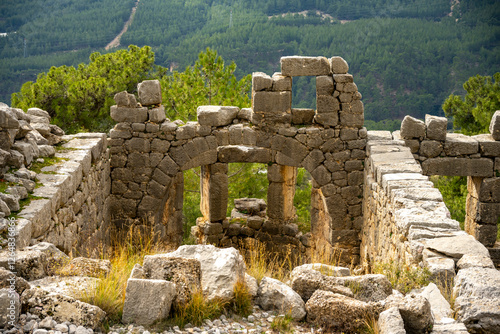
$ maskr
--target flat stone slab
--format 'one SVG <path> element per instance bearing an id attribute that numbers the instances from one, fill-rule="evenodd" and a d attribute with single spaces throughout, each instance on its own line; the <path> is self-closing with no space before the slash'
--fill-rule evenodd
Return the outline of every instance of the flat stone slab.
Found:
<path id="1" fill-rule="evenodd" d="M 457 158 L 448 157 L 444 158 L 434 158 L 428 159 L 422 162 L 422 171 L 426 175 L 462 176 L 492 177 L 494 164 L 492 159 L 484 158 L 473 159 L 465 158 Z"/>
<path id="2" fill-rule="evenodd" d="M 323 57 L 315 57 L 293 56 L 287 57 L 281 57 L 281 71 L 282 75 L 287 76 L 314 76 L 327 75 L 331 73 L 331 69 L 330 64 L 327 58 Z"/>
<path id="3" fill-rule="evenodd" d="M 467 254 L 479 255 L 489 257 L 489 253 L 486 247 L 485 247 L 478 241 L 472 236 L 468 235 L 463 235 L 454 237 L 438 238 L 434 239 L 423 242 L 425 247 L 429 249 L 445 255 L 458 260 L 463 256 Z"/>
<path id="4" fill-rule="evenodd" d="M 390 131 L 368 131 L 367 133 L 367 137 L 368 141 L 388 140 L 388 141 L 392 140 L 392 135 Z"/>

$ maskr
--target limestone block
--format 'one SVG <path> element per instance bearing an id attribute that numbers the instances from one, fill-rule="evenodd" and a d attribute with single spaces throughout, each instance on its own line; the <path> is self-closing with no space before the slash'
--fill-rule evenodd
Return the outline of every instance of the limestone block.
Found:
<path id="1" fill-rule="evenodd" d="M 489 256 L 489 253 L 487 249 L 473 237 L 469 235 L 462 235 L 458 236 L 432 239 L 423 241 L 425 248 L 441 253 L 447 256 L 458 260 L 466 254 L 472 254 L 484 256 Z"/>
<path id="2" fill-rule="evenodd" d="M 15 139 L 16 138 L 11 137 L 10 133 L 7 131 L 0 131 L 0 149 L 7 151 L 9 151 Z"/>
<path id="3" fill-rule="evenodd" d="M 111 118 L 117 122 L 145 122 L 148 118 L 148 110 L 146 107 L 136 108 L 123 107 L 119 107 L 115 105 L 116 106 L 111 106 Z"/>
<path id="4" fill-rule="evenodd" d="M 466 326 L 469 332 L 484 333 L 497 333 L 500 329 L 500 271 L 494 269 L 473 267 L 459 270 L 454 283 L 454 293 L 457 297 L 455 301 L 455 309 L 457 312 L 457 320 L 462 321 Z"/>
<path id="5" fill-rule="evenodd" d="M 131 131 L 127 130 L 117 130 L 116 128 L 110 130 L 110 138 L 113 139 L 127 139 L 132 137 L 132 135 Z"/>
<path id="6" fill-rule="evenodd" d="M 317 168 L 325 159 L 324 155 L 321 150 L 315 149 L 308 154 L 304 160 L 302 164 L 306 170 L 311 171 Z"/>
<path id="7" fill-rule="evenodd" d="M 43 110 L 39 108 L 30 108 L 27 110 L 27 114 L 29 115 L 41 117 L 45 118 L 50 121 L 51 118 L 48 112 Z"/>
<path id="8" fill-rule="evenodd" d="M 336 56 L 329 59 L 333 75 L 334 74 L 347 74 L 349 67 L 347 63 L 342 57 Z"/>
<path id="9" fill-rule="evenodd" d="M 471 267 L 488 268 L 495 269 L 494 263 L 490 257 L 483 256 L 481 255 L 469 254 L 465 254 L 457 263 L 457 267 L 459 270 L 462 269 L 473 268 Z"/>
<path id="10" fill-rule="evenodd" d="M 262 91 L 260 92 L 254 92 L 252 95 L 252 108 L 255 113 L 263 112 L 272 113 L 282 113 L 291 114 L 291 108 L 292 96 L 290 91 L 272 92 L 266 92 Z"/>
<path id="11" fill-rule="evenodd" d="M 253 73 L 252 74 L 252 90 L 255 91 L 260 91 L 269 90 L 272 88 L 273 82 L 272 78 L 268 75 L 262 72 L 255 72 Z"/>
<path id="12" fill-rule="evenodd" d="M 223 173 L 213 173 L 211 169 L 211 165 L 202 166 L 201 173 L 201 208 L 204 216 L 208 221 L 212 222 L 224 220 L 226 217 L 228 198 L 228 185 L 229 183 L 227 174 Z"/>
<path id="13" fill-rule="evenodd" d="M 179 170 L 179 167 L 176 163 L 170 156 L 166 155 L 163 159 L 159 164 L 157 168 L 158 168 L 164 173 L 167 175 L 171 176 L 176 175 Z"/>
<path id="14" fill-rule="evenodd" d="M 333 77 L 331 76 L 317 76 L 316 79 L 316 94 L 319 95 L 332 95 L 334 90 L 334 86 Z"/>
<path id="15" fill-rule="evenodd" d="M 201 263 L 196 259 L 178 258 L 166 256 L 163 254 L 156 254 L 154 255 L 148 255 L 144 257 L 143 272 L 144 270 L 144 278 L 156 280 L 163 280 L 171 282 L 175 284 L 176 294 L 174 302 L 178 306 L 184 306 L 189 300 L 192 294 L 201 289 Z M 220 224 L 211 224 L 214 225 L 222 225 Z"/>
<path id="16" fill-rule="evenodd" d="M 159 80 L 146 80 L 140 83 L 139 83 L 137 88 L 138 90 L 138 95 L 142 105 L 145 106 L 161 104 L 162 100 L 161 93 L 161 89 Z"/>
<path id="17" fill-rule="evenodd" d="M 479 146 L 477 140 L 471 137 L 456 133 L 451 133 L 447 135 L 445 144 L 444 151 L 447 156 L 454 156 L 475 154 L 479 152 Z"/>
<path id="18" fill-rule="evenodd" d="M 249 216 L 247 220 L 247 226 L 253 229 L 258 230 L 261 228 L 264 222 L 264 218 L 259 216 Z"/>
<path id="19" fill-rule="evenodd" d="M 403 301 L 400 302 L 398 306 L 399 310 L 405 325 L 405 330 L 409 333 L 422 333 L 429 330 L 432 326 L 434 322 L 429 301 L 424 296 L 414 293 L 410 293 L 405 296 Z"/>
<path id="20" fill-rule="evenodd" d="M 368 141 L 380 141 L 378 140 L 390 141 L 392 140 L 392 136 L 390 132 L 391 131 L 368 131 L 367 133 L 367 137 Z"/>
<path id="21" fill-rule="evenodd" d="M 480 222 L 474 221 L 474 216 L 467 216 L 465 223 L 465 229 L 469 234 L 473 236 L 481 243 L 487 247 L 492 247 L 495 245 L 497 232 L 498 228 L 496 224 L 490 224 L 486 223 L 484 224 Z M 496 216 L 496 218 L 500 217 L 500 216 Z"/>
<path id="22" fill-rule="evenodd" d="M 178 140 L 191 139 L 195 137 L 196 135 L 196 130 L 198 126 L 198 122 L 187 122 L 186 124 L 177 128 L 176 133 L 176 139 Z"/>
<path id="23" fill-rule="evenodd" d="M 222 106 L 200 106 L 197 110 L 197 118 L 200 125 L 217 126 L 223 126 L 231 124 L 232 122 L 237 116 L 240 110 L 238 107 Z"/>
<path id="24" fill-rule="evenodd" d="M 272 162 L 272 154 L 271 150 L 264 148 L 254 147 L 239 145 L 229 145 L 225 146 L 219 146 L 217 155 L 219 161 L 224 163 L 239 162 L 249 162 L 268 163 Z"/>
<path id="25" fill-rule="evenodd" d="M 315 114 L 315 110 L 313 109 L 296 108 L 292 108 L 291 110 L 292 118 L 292 124 L 301 124 L 299 125 L 306 124 L 312 124 L 313 119 Z"/>
<path id="26" fill-rule="evenodd" d="M 497 110 L 494 114 L 490 123 L 489 130 L 494 140 L 500 140 L 500 110 Z"/>
<path id="27" fill-rule="evenodd" d="M 325 113 L 332 113 L 336 112 L 340 110 L 340 105 L 338 99 L 330 95 L 317 95 L 316 99 L 317 101 L 317 112 L 318 114 Z"/>
<path id="28" fill-rule="evenodd" d="M 151 325 L 156 322 L 167 318 L 169 314 L 172 302 L 176 295 L 175 284 L 169 281 L 152 279 L 128 279 L 122 318 L 123 323 L 133 323 L 141 325 Z"/>
<path id="29" fill-rule="evenodd" d="M 447 119 L 444 117 L 439 117 L 426 114 L 425 116 L 426 134 L 426 138 L 432 140 L 438 140 L 442 141 L 446 140 L 447 126 Z"/>
<path id="30" fill-rule="evenodd" d="M 36 143 L 32 144 L 32 143 L 17 141 L 12 145 L 12 149 L 22 154 L 24 158 L 24 163 L 26 166 L 30 165 L 33 160 L 38 156 L 39 152 L 38 147 L 35 148 L 34 145 L 36 146 Z"/>
<path id="31" fill-rule="evenodd" d="M 262 199 L 254 198 L 241 198 L 239 199 L 235 199 L 234 202 L 235 208 L 240 212 L 252 215 L 257 215 L 261 212 L 265 210 L 267 206 L 266 202 Z"/>
<path id="32" fill-rule="evenodd" d="M 355 114 L 350 112 L 340 111 L 339 116 L 340 114 L 340 124 L 344 126 L 360 128 L 362 128 L 364 124 L 364 114 Z"/>
<path id="33" fill-rule="evenodd" d="M 327 58 L 323 57 L 315 57 L 293 56 L 287 57 L 281 57 L 281 71 L 282 75 L 287 76 L 314 76 L 329 75 L 331 72 L 330 64 Z"/>
<path id="34" fill-rule="evenodd" d="M 125 142 L 125 147 L 127 148 L 128 152 L 136 152 L 149 153 L 151 149 L 150 141 L 146 138 L 141 138 L 135 137 L 131 139 L 130 139 Z"/>
<path id="35" fill-rule="evenodd" d="M 116 94 L 115 93 L 114 99 L 118 107 L 126 107 L 133 108 L 137 107 L 137 102 L 135 96 L 136 95 L 130 94 L 126 91 L 123 91 Z"/>
<path id="36" fill-rule="evenodd" d="M 477 199 L 481 202 L 492 203 L 500 203 L 500 178 L 496 177 L 490 178 L 470 177 L 467 179 L 468 183 L 468 191 L 473 197 Z"/>
<path id="37" fill-rule="evenodd" d="M 19 127 L 19 122 L 16 116 L 11 112 L 7 109 L 0 109 L 0 128 L 7 129 L 18 129 Z"/>
<path id="38" fill-rule="evenodd" d="M 286 112 L 271 112 L 253 112 L 251 122 L 255 125 L 257 125 L 263 128 L 272 128 L 277 126 L 281 127 L 282 125 L 291 124 L 292 117 L 290 111 Z"/>
<path id="39" fill-rule="evenodd" d="M 161 107 L 153 108 L 148 110 L 149 121 L 156 123 L 161 123 L 166 119 L 164 106 L 159 106 Z"/>
<path id="40" fill-rule="evenodd" d="M 252 115 L 253 111 L 251 108 L 242 108 L 238 113 L 237 118 L 240 119 L 249 121 L 252 119 Z"/>
<path id="41" fill-rule="evenodd" d="M 275 72 L 272 77 L 273 83 L 272 90 L 275 91 L 291 91 L 292 89 L 292 78 L 289 76 L 285 76 L 278 72 Z"/>
<path id="42" fill-rule="evenodd" d="M 15 272 L 19 276 L 29 281 L 42 278 L 47 275 L 48 260 L 46 254 L 38 250 L 25 250 L 21 251 L 16 251 L 16 260 L 13 265 L 9 260 L 9 254 L 5 252 L 0 253 L 0 266 L 8 270 Z"/>
<path id="43" fill-rule="evenodd" d="M 451 287 L 455 276 L 455 262 L 452 258 L 438 257 L 431 258 L 424 259 L 424 264 L 426 268 L 428 268 L 431 274 L 431 279 L 436 282 L 441 282 L 442 286 Z"/>
<path id="44" fill-rule="evenodd" d="M 425 140 L 423 141 L 422 141 L 419 147 L 419 151 L 420 155 L 422 155 L 426 157 L 433 158 L 439 156 L 443 150 L 443 146 L 441 142 L 433 140 Z"/>
<path id="45" fill-rule="evenodd" d="M 333 78 L 336 84 L 342 84 L 349 83 L 353 83 L 353 76 L 349 74 L 333 74 Z"/>
<path id="46" fill-rule="evenodd" d="M 332 112 L 334 113 L 324 113 L 316 114 L 314 117 L 314 122 L 320 124 L 324 126 L 328 126 L 332 127 L 336 126 L 339 122 L 339 117 L 337 112 Z"/>
<path id="47" fill-rule="evenodd" d="M 396 307 L 392 307 L 380 313 L 378 320 L 378 326 L 380 334 L 406 334 L 404 326 L 403 318 L 402 318 L 398 308 Z"/>
<path id="48" fill-rule="evenodd" d="M 305 305 L 301 297 L 291 288 L 285 284 L 275 279 L 264 277 L 260 282 L 257 294 L 257 303 L 265 310 L 276 310 L 281 313 L 285 313 L 289 312 L 293 319 L 299 321 L 305 318 L 306 314 Z"/>
<path id="49" fill-rule="evenodd" d="M 367 316 L 377 317 L 373 306 L 368 303 L 363 302 L 350 297 L 328 291 L 316 290 L 306 304 L 307 321 L 315 324 L 319 326 L 325 326 L 329 332 L 343 332 L 356 333 L 360 332 L 366 327 L 365 322 Z"/>
<path id="50" fill-rule="evenodd" d="M 68 262 L 61 270 L 61 275 L 76 276 L 83 276 L 98 277 L 106 275 L 110 272 L 111 268 L 111 264 L 109 260 L 103 260 L 80 257 L 77 257 Z"/>
<path id="51" fill-rule="evenodd" d="M 193 258 L 199 260 L 201 267 L 201 278 L 202 286 L 205 296 L 209 299 L 220 297 L 225 299 L 233 297 L 233 286 L 239 280 L 243 280 L 245 272 L 245 264 L 243 258 L 236 249 L 232 248 L 219 249 L 211 245 L 185 245 L 180 247 L 176 251 L 165 254 L 165 256 L 172 257 Z"/>
<path id="52" fill-rule="evenodd" d="M 60 323 L 68 321 L 75 325 L 89 327 L 94 329 L 98 328 L 105 317 L 106 313 L 98 307 L 85 303 L 63 294 L 55 293 L 51 293 L 39 288 L 32 288 L 24 292 L 21 297 L 21 302 L 22 306 L 30 310 L 32 314 L 36 315 L 41 318 L 45 318 L 50 315 L 55 321 Z"/>
<path id="53" fill-rule="evenodd" d="M 481 155 L 485 157 L 496 157 L 500 156 L 500 142 L 495 141 L 491 135 L 489 134 L 482 134 L 474 136 L 471 137 L 478 141 Z"/>
<path id="54" fill-rule="evenodd" d="M 331 181 L 331 173 L 322 165 L 321 165 L 317 167 L 317 168 L 310 172 L 315 181 L 316 182 L 321 186 L 325 185 Z"/>
<path id="55" fill-rule="evenodd" d="M 422 162 L 422 170 L 425 175 L 435 175 L 458 176 L 468 176 L 489 177 L 493 176 L 493 160 L 486 158 L 473 159 L 463 158 L 431 158 Z"/>
<path id="56" fill-rule="evenodd" d="M 424 138 L 426 133 L 425 123 L 422 121 L 407 115 L 403 120 L 401 124 L 401 137 L 404 139 L 420 138 Z"/>

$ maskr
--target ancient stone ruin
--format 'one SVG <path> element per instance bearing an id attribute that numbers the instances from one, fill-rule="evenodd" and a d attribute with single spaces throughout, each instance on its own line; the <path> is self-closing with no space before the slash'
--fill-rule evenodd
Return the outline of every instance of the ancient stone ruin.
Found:
<path id="1" fill-rule="evenodd" d="M 179 246 L 182 239 L 183 171 L 201 166 L 201 215 L 192 231 L 200 244 L 240 248 L 258 240 L 272 250 L 288 247 L 306 256 L 322 247 L 341 253 L 341 262 L 360 266 L 369 271 L 374 262 L 391 261 L 428 268 L 436 280 L 444 280 L 454 285 L 456 321 L 448 314 L 437 317 L 434 310 L 433 324 L 445 332 L 452 327 L 479 333 L 493 333 L 500 328 L 500 272 L 494 267 L 500 263 L 500 247 L 495 246 L 500 209 L 500 112 L 495 113 L 489 133 L 471 137 L 446 132 L 446 118 L 426 116 L 425 122 L 406 116 L 399 132 L 368 131 L 363 127 L 364 107 L 346 62 L 341 57 L 294 57 L 281 58 L 281 74 L 254 73 L 252 80 L 252 107 L 243 109 L 227 106 L 200 106 L 197 111 L 198 122 L 186 122 L 166 119 L 158 80 L 145 81 L 138 85 L 139 104 L 133 94 L 122 92 L 115 96 L 116 105 L 111 108 L 111 116 L 117 123 L 109 134 L 82 134 L 66 136 L 44 119 L 42 111 L 25 112 L 0 105 L 0 167 L 11 184 L 6 194 L 0 194 L 0 218 L 4 249 L 8 249 L 9 220 L 2 218 L 17 210 L 16 226 L 12 233 L 15 237 L 18 271 L 31 281 L 50 275 L 45 263 L 55 252 L 37 246 L 46 241 L 69 253 L 93 255 L 127 230 L 129 224 L 139 221 L 156 235 L 157 241 Z M 425 297 L 391 300 L 389 288 L 373 299 L 345 290 L 351 284 L 363 284 L 352 278 L 330 278 L 309 267 L 292 275 L 291 288 L 266 279 L 262 281 L 257 294 L 260 305 L 271 303 L 275 297 L 263 298 L 264 291 L 282 291 L 283 296 L 294 296 L 287 288 L 300 295 L 297 318 L 322 319 L 327 316 L 317 305 L 335 305 L 346 298 L 358 298 L 349 305 L 376 310 L 382 325 L 401 312 L 406 329 L 405 305 L 424 301 Z M 226 216 L 228 201 L 228 164 L 234 162 L 267 164 L 268 200 L 239 199 L 230 218 Z M 464 232 L 451 217 L 440 193 L 429 180 L 430 175 L 459 175 L 468 177 L 467 217 Z M 153 299 L 155 284 L 181 296 L 186 293 L 163 278 L 175 279 L 175 273 L 155 272 L 155 260 L 178 268 L 177 260 L 151 258 L 133 273 L 130 296 L 146 290 Z M 297 168 L 305 168 L 312 176 L 310 233 L 302 234 L 295 223 L 294 197 Z M 317 109 L 292 109 L 292 78 L 296 76 L 315 76 Z M 60 160 L 37 175 L 22 168 L 13 177 L 7 168 L 27 166 L 42 155 L 56 156 Z M 19 199 L 31 192 L 35 197 L 19 212 Z M 163 315 L 176 300 L 169 293 L 163 300 L 168 307 L 156 310 Z M 386 284 L 374 278 L 360 278 L 383 289 Z M 0 267 L 9 268 L 6 252 L 0 252 Z M 206 270 L 192 263 L 186 265 L 192 273 Z M 63 142 L 57 152 L 49 144 L 59 140 Z M 131 307 L 125 313 L 132 319 L 137 316 Z M 41 184 L 35 189 L 34 180 Z"/>

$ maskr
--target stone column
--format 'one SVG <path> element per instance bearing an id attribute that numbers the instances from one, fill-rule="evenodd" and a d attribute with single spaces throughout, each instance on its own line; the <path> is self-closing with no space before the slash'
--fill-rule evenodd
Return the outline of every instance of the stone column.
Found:
<path id="1" fill-rule="evenodd" d="M 285 223 L 295 217 L 295 210 L 293 205 L 293 201 L 295 193 L 295 188 L 297 173 L 297 168 L 295 167 L 274 164 L 268 167 L 268 173 L 267 173 L 269 184 L 267 199 L 267 214 L 270 219 L 278 220 L 282 223 Z"/>
<path id="2" fill-rule="evenodd" d="M 498 225 L 500 218 L 500 178 L 496 177 L 490 178 L 472 177 L 468 177 L 468 192 L 466 208 L 465 231 L 473 236 L 487 247 L 493 247 L 496 241 Z"/>
<path id="3" fill-rule="evenodd" d="M 166 201 L 163 210 L 161 224 L 155 224 L 155 233 L 158 233 L 160 237 L 163 241 L 176 246 L 181 246 L 183 231 L 182 227 L 183 221 L 182 217 L 183 205 L 184 181 L 183 172 L 179 172 L 172 180 L 170 183 Z"/>
<path id="4" fill-rule="evenodd" d="M 203 215 L 204 219 L 210 222 L 219 222 L 224 220 L 226 216 L 228 201 L 228 165 L 223 163 L 215 163 L 217 164 L 207 165 L 201 167 L 201 178 L 200 182 L 201 194 L 201 199 L 200 208 Z"/>
<path id="5" fill-rule="evenodd" d="M 325 198 L 320 188 L 313 185 L 311 189 L 311 233 L 313 237 L 315 242 L 319 244 L 324 244 L 325 241 L 331 245 L 331 218 L 328 213 L 326 205 Z"/>

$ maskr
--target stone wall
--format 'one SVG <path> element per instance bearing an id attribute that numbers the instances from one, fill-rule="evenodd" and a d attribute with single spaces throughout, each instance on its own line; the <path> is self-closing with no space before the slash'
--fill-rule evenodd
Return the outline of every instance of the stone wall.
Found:
<path id="1" fill-rule="evenodd" d="M 466 211 L 465 231 L 474 236 L 487 247 L 493 247 L 496 241 L 497 232 L 500 215 L 500 177 L 500 138 L 496 129 L 500 124 L 500 111 L 493 116 L 490 128 L 490 134 L 483 134 L 471 136 L 455 133 L 446 133 L 447 118 L 426 115 L 425 122 L 408 116 L 403 120 L 400 133 L 395 133 L 396 137 L 401 137 L 417 161 L 421 164 L 423 175 L 468 176 L 468 193 Z"/>
<path id="2" fill-rule="evenodd" d="M 311 224 L 314 237 L 340 249 L 347 258 L 359 259 L 359 234 L 362 222 L 363 163 L 365 156 L 366 131 L 363 127 L 363 102 L 351 75 L 347 74 L 348 65 L 341 57 L 282 57 L 282 73 L 275 73 L 272 77 L 262 73 L 253 73 L 252 108 L 241 109 L 235 107 L 203 106 L 198 107 L 198 123 L 166 120 L 161 101 L 161 90 L 157 81 L 145 81 L 138 87 L 140 105 L 133 95 L 126 92 L 119 93 L 115 98 L 117 105 L 111 108 L 111 117 L 119 123 L 110 131 L 112 194 L 111 206 L 115 223 L 120 224 L 130 219 L 150 218 L 161 239 L 173 243 L 180 242 L 181 217 L 163 214 L 170 201 L 179 213 L 182 206 L 182 191 L 174 191 L 172 180 L 176 178 L 181 183 L 183 170 L 202 166 L 202 210 L 205 220 L 211 224 L 222 224 L 227 206 L 227 164 L 233 162 L 264 163 L 269 165 L 268 217 L 275 228 L 288 224 L 292 218 L 295 167 L 303 167 L 313 176 L 315 207 Z M 316 76 L 317 109 L 293 109 L 291 100 L 292 77 L 301 75 Z"/>
<path id="3" fill-rule="evenodd" d="M 61 159 L 58 163 L 43 168 L 36 178 L 40 186 L 36 188 L 32 195 L 36 197 L 18 213 L 18 248 L 44 241 L 52 243 L 67 253 L 72 252 L 79 254 L 90 254 L 97 255 L 98 246 L 109 243 L 110 230 L 109 221 L 108 201 L 110 186 L 109 154 L 106 143 L 106 135 L 97 133 L 83 133 L 62 137 L 63 143 L 54 156 Z"/>

